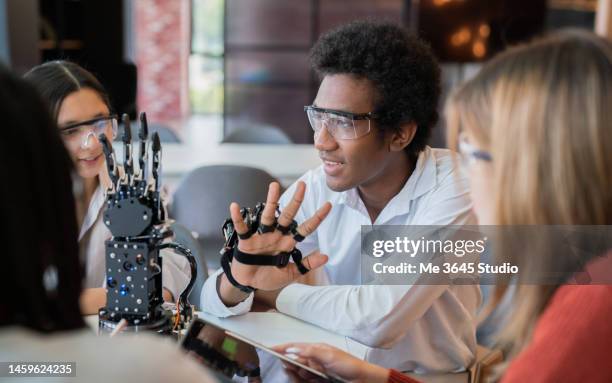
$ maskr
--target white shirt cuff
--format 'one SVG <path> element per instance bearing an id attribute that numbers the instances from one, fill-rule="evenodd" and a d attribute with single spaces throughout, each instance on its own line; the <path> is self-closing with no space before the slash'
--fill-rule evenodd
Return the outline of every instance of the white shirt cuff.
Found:
<path id="1" fill-rule="evenodd" d="M 248 297 L 243 301 L 234 306 L 229 307 L 224 304 L 219 295 L 217 288 L 217 280 L 223 272 L 223 270 L 219 269 L 206 280 L 201 293 L 201 301 L 202 311 L 220 318 L 244 314 L 250 311 L 254 300 L 254 292 L 250 293 Z"/>
<path id="2" fill-rule="evenodd" d="M 313 288 L 313 286 L 305 285 L 303 284 L 293 283 L 282 289 L 276 300 L 276 307 L 278 311 L 291 316 L 298 317 L 300 316 L 299 311 L 300 304 L 299 303 L 300 297 L 307 293 L 309 289 Z"/>

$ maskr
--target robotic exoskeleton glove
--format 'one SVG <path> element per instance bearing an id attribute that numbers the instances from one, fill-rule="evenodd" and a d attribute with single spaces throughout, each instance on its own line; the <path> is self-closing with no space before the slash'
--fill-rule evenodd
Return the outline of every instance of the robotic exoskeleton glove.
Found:
<path id="1" fill-rule="evenodd" d="M 241 285 L 232 275 L 231 270 L 231 263 L 234 258 L 242 264 L 262 266 L 273 266 L 281 268 L 286 267 L 289 263 L 290 258 L 292 259 L 301 274 L 305 274 L 310 270 L 302 264 L 302 254 L 300 250 L 295 248 L 289 252 L 282 252 L 276 255 L 254 254 L 247 253 L 240 251 L 238 244 L 240 240 L 247 240 L 256 233 L 263 234 L 273 232 L 276 230 L 280 231 L 283 235 L 292 235 L 295 242 L 302 242 L 304 238 L 297 229 L 299 224 L 294 220 L 287 226 L 283 226 L 278 223 L 277 219 L 280 215 L 280 211 L 277 206 L 274 224 L 269 225 L 263 224 L 260 220 L 265 207 L 265 203 L 258 203 L 254 209 L 246 208 L 241 208 L 241 214 L 247 226 L 248 230 L 245 234 L 238 234 L 231 218 L 226 219 L 223 225 L 222 230 L 225 240 L 225 244 L 222 250 L 221 264 L 229 282 L 242 291 L 248 293 L 256 290 L 254 287 Z"/>

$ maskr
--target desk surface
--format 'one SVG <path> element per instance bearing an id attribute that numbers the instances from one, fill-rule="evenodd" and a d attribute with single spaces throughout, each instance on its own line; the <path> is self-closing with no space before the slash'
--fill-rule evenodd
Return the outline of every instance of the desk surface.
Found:
<path id="1" fill-rule="evenodd" d="M 226 318 L 218 318 L 202 312 L 197 312 L 197 316 L 213 324 L 226 330 L 230 331 L 268 347 L 290 342 L 320 342 L 327 343 L 343 350 L 348 351 L 349 347 L 345 337 L 328 331 L 313 325 L 277 312 L 250 312 L 244 315 Z"/>
<path id="2" fill-rule="evenodd" d="M 230 331 L 268 347 L 290 342 L 320 342 L 329 344 L 363 358 L 366 350 L 354 342 L 348 341 L 345 337 L 283 314 L 276 312 L 250 312 L 244 315 L 225 318 L 220 318 L 201 312 L 196 312 L 197 316 L 223 329 Z M 98 315 L 90 315 L 84 318 L 88 326 L 97 331 L 98 327 Z"/>

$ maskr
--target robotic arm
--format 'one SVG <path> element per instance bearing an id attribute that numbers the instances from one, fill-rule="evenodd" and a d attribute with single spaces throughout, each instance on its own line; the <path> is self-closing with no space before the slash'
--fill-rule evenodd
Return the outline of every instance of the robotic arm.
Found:
<path id="1" fill-rule="evenodd" d="M 113 236 L 105 242 L 106 250 L 107 306 L 99 310 L 100 328 L 113 329 L 121 319 L 128 321 L 128 330 L 137 331 L 144 329 L 162 332 L 168 332 L 185 326 L 192 318 L 192 308 L 187 299 L 197 277 L 196 262 L 190 250 L 179 244 L 164 241 L 173 235 L 163 209 L 160 192 L 161 160 L 161 146 L 158 134 L 154 133 L 151 140 L 151 160 L 152 183 L 147 173 L 148 157 L 148 129 L 146 114 L 140 114 L 138 173 L 134 170 L 130 122 L 127 115 L 123 115 L 124 133 L 122 138 L 124 152 L 123 172 L 117 164 L 113 147 L 104 134 L 99 137 L 106 158 L 107 168 L 112 185 L 107 192 L 103 220 Z M 166 248 L 170 248 L 186 257 L 190 264 L 191 272 L 191 281 L 178 299 L 176 315 L 162 307 L 162 275 L 163 259 L 158 251 Z"/>

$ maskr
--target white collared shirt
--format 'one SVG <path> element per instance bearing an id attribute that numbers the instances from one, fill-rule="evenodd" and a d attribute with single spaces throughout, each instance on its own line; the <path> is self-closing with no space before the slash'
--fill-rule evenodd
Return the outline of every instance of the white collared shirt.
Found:
<path id="1" fill-rule="evenodd" d="M 282 290 L 276 302 L 278 311 L 346 336 L 369 347 L 364 359 L 386 367 L 419 372 L 438 372 L 461 371 L 473 363 L 476 347 L 475 330 L 476 312 L 481 300 L 479 286 L 392 285 L 360 285 L 361 225 L 449 225 L 474 224 L 470 201 L 468 180 L 460 173 L 450 151 L 427 147 L 419 156 L 415 169 L 402 189 L 384 208 L 373 223 L 356 189 L 336 193 L 327 187 L 322 166 L 306 173 L 301 179 L 306 185 L 306 194 L 296 220 L 301 223 L 327 201 L 332 202 L 332 211 L 315 232 L 298 245 L 304 256 L 317 249 L 330 257 L 323 269 L 316 270 L 310 278 L 317 286 L 291 284 Z M 202 294 L 203 310 L 219 317 L 242 314 L 249 311 L 253 300 L 253 294 L 236 306 L 226 307 L 220 299 L 215 286 L 219 271 L 206 281 Z M 281 206 L 286 205 L 293 195 L 295 184 L 281 197 Z"/>
<path id="2" fill-rule="evenodd" d="M 79 243 L 85 263 L 85 275 L 84 288 L 106 287 L 105 242 L 113 235 L 103 222 L 103 207 L 105 199 L 103 188 L 99 185 L 92 196 L 86 215 L 80 228 Z M 190 269 L 188 261 L 182 256 L 175 254 L 171 251 L 162 250 L 163 261 L 162 280 L 163 287 L 170 291 L 176 300 L 190 281 Z"/>

